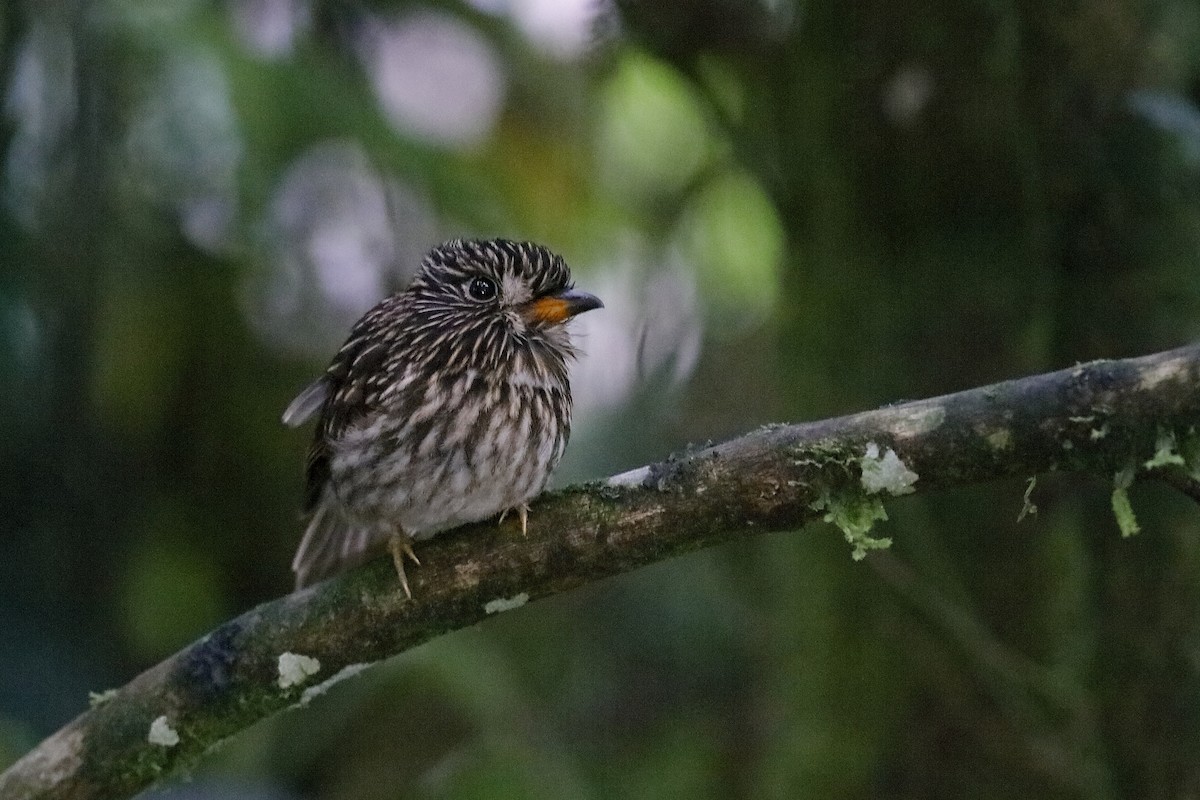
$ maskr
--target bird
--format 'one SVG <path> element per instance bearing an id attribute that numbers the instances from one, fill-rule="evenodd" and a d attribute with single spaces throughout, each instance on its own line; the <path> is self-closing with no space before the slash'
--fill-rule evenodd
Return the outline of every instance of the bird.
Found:
<path id="1" fill-rule="evenodd" d="M 420 564 L 412 545 L 460 525 L 516 511 L 523 535 L 527 529 L 529 501 L 544 490 L 566 447 L 571 428 L 572 400 L 567 366 L 578 355 L 565 324 L 582 312 L 604 307 L 599 297 L 574 287 L 567 262 L 543 245 L 502 239 L 453 239 L 430 250 L 408 287 L 384 299 L 359 319 L 323 374 L 295 397 L 282 416 L 283 424 L 296 428 L 315 416 L 318 420 L 307 458 L 304 503 L 307 526 L 291 565 L 297 590 L 361 563 L 387 547 L 406 597 L 413 598 L 403 559 Z"/>

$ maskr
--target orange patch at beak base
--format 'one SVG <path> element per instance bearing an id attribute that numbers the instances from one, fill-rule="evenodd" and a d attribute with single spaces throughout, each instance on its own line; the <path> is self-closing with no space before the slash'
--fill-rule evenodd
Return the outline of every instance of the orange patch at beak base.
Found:
<path id="1" fill-rule="evenodd" d="M 571 289 L 558 294 L 541 297 L 521 306 L 521 314 L 527 323 L 533 325 L 552 325 L 559 324 L 585 311 L 603 307 L 603 303 L 594 295 L 579 290 Z"/>

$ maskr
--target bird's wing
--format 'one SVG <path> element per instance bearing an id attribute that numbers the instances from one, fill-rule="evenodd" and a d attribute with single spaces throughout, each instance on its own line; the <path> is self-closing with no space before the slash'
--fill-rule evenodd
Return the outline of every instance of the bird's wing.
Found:
<path id="1" fill-rule="evenodd" d="M 310 515 L 307 529 L 292 563 L 299 589 L 363 561 L 377 543 L 367 529 L 355 526 L 345 518 L 329 481 L 333 443 L 351 426 L 375 409 L 390 379 L 384 363 L 395 343 L 388 325 L 391 298 L 364 316 L 355 326 L 350 336 L 334 357 L 324 375 L 295 399 L 285 414 L 285 423 L 295 419 L 297 425 L 319 409 L 320 415 L 308 455 L 304 510 Z"/>
<path id="2" fill-rule="evenodd" d="M 302 424 L 319 411 L 320 415 L 308 455 L 306 474 L 305 513 L 315 513 L 330 475 L 330 446 L 346 429 L 371 411 L 378 403 L 381 389 L 388 379 L 380 368 L 394 345 L 387 324 L 398 296 L 393 296 L 365 315 L 355 326 L 346 342 L 338 351 L 322 376 L 298 395 L 288 407 L 283 416 L 284 423 L 294 427 Z"/>

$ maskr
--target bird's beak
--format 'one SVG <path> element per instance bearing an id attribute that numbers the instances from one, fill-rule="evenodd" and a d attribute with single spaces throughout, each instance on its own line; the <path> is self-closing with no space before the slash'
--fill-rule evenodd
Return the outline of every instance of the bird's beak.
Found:
<path id="1" fill-rule="evenodd" d="M 521 308 L 521 313 L 527 324 L 553 325 L 561 323 L 583 312 L 603 307 L 602 301 L 594 295 L 580 290 L 570 289 L 558 294 L 541 297 L 524 304 Z"/>

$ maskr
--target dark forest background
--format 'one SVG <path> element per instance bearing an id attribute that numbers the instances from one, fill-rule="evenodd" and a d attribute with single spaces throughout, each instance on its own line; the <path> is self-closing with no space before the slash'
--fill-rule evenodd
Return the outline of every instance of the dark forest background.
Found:
<path id="1" fill-rule="evenodd" d="M 279 425 L 281 409 L 325 364 L 359 314 L 408 278 L 428 246 L 458 234 L 535 239 L 560 252 L 607 308 L 579 319 L 576 431 L 557 484 L 606 475 L 771 421 L 814 419 L 1108 357 L 1151 353 L 1195 338 L 1200 321 L 1200 4 L 1168 0 L 1017 1 L 547 0 L 405 3 L 382 0 L 25 0 L 0 7 L 0 767 L 88 706 L 88 692 L 116 686 L 227 618 L 289 590 L 307 435 Z M 1179 798 L 1200 796 L 1200 512 L 1163 488 L 1137 485 L 1131 495 L 1143 532 L 1122 540 L 1111 514 L 1109 481 L 1041 477 L 1031 496 L 1039 511 L 1017 523 L 1025 481 L 890 503 L 892 549 L 856 564 L 835 528 L 765 536 L 693 555 L 530 606 L 422 647 L 233 739 L 168 798 L 658 798 Z"/>

